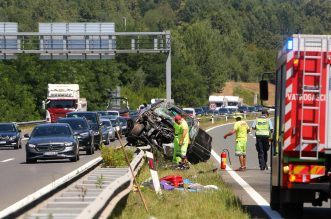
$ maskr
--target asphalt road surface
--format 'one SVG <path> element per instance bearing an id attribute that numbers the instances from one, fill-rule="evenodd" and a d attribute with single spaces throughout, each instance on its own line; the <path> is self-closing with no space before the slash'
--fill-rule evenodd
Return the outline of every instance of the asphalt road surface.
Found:
<path id="1" fill-rule="evenodd" d="M 234 154 L 234 145 L 235 139 L 233 135 L 224 140 L 223 135 L 233 128 L 233 124 L 230 124 L 212 129 L 208 132 L 213 136 L 213 149 L 219 157 L 223 149 L 227 149 L 229 150 L 232 163 L 230 166 L 232 170 L 222 170 L 221 173 L 223 179 L 234 191 L 237 196 L 241 201 L 253 218 L 270 218 L 262 208 L 272 213 L 276 213 L 266 205 L 259 206 L 254 199 L 254 198 L 260 200 L 263 204 L 263 200 L 259 199 L 251 190 L 248 190 L 252 197 L 243 189 L 247 189 L 245 185 L 242 187 L 230 174 L 231 171 L 236 173 L 264 199 L 265 203 L 269 203 L 270 197 L 269 189 L 270 181 L 270 168 L 267 170 L 261 171 L 259 167 L 256 149 L 255 148 L 255 133 L 250 133 L 248 137 L 247 150 L 247 169 L 245 172 L 237 171 L 233 171 L 240 166 L 238 158 Z M 320 219 L 324 218 L 331 219 L 330 201 L 321 207 L 313 207 L 309 204 L 305 204 L 303 218 L 316 218 Z M 270 156 L 269 154 L 268 163 L 270 166 Z M 251 127 L 252 122 L 249 122 L 249 126 Z"/>
<path id="2" fill-rule="evenodd" d="M 91 155 L 86 155 L 84 151 L 80 151 L 80 160 L 76 162 L 71 162 L 68 160 L 61 160 L 39 161 L 34 164 L 25 164 L 25 140 L 22 143 L 22 149 L 16 150 L 9 148 L 0 148 L 0 174 L 1 172 L 0 181 L 0 211 L 8 207 L 18 201 L 35 192 L 45 186 L 67 174 L 94 159 L 100 156 L 100 151 L 95 151 L 95 154 Z M 111 146 L 118 146 L 120 142 L 115 141 L 110 143 Z"/>

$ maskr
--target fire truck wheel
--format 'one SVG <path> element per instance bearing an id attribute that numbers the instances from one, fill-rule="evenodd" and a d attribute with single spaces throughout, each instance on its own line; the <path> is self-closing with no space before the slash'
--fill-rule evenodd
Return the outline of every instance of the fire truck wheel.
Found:
<path id="1" fill-rule="evenodd" d="M 280 211 L 281 215 L 285 218 L 301 218 L 303 213 L 303 203 L 292 203 L 284 202 L 280 201 Z"/>
<path id="2" fill-rule="evenodd" d="M 272 185 L 271 192 L 271 198 L 270 205 L 271 209 L 275 210 L 279 210 L 280 206 L 280 194 L 279 187 L 273 186 Z"/>

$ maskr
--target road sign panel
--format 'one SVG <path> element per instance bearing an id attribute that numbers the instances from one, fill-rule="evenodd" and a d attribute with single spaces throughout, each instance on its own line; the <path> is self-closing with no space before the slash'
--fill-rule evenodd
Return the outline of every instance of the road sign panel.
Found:
<path id="1" fill-rule="evenodd" d="M 16 50 L 19 48 L 19 44 L 20 42 L 17 38 L 17 36 L 0 36 L 0 50 L 3 49 L 7 49 Z M 0 22 L 0 33 L 4 34 L 5 33 L 17 33 L 18 30 L 17 25 L 18 27 L 17 23 L 7 22 Z M 15 59 L 16 57 L 17 56 L 11 53 L 1 53 L 0 55 L 0 59 Z"/>
<path id="2" fill-rule="evenodd" d="M 114 51 L 115 49 L 115 38 L 109 35 L 115 33 L 115 23 L 39 23 L 39 33 L 43 34 L 40 38 L 40 49 L 46 52 L 40 54 L 41 59 L 112 59 L 115 55 Z M 54 53 L 54 51 L 50 52 L 50 50 L 66 50 L 71 52 L 65 53 Z M 97 33 L 106 35 L 95 35 Z M 43 35 L 45 34 L 51 34 L 49 35 Z"/>

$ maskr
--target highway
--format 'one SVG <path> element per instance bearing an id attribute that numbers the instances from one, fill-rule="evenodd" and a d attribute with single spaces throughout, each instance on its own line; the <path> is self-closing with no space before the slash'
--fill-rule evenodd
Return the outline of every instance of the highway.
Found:
<path id="1" fill-rule="evenodd" d="M 212 129 L 210 129 L 209 134 L 211 134 L 213 138 L 213 149 L 219 156 L 223 149 L 228 149 L 230 153 L 232 163 L 231 168 L 232 170 L 225 171 L 225 170 L 220 171 L 222 178 L 233 190 L 237 196 L 242 202 L 244 207 L 249 211 L 253 218 L 272 218 L 267 215 L 263 209 L 265 209 L 271 214 L 275 212 L 262 203 L 269 203 L 270 197 L 269 189 L 270 181 L 270 168 L 267 170 L 261 171 L 259 167 L 256 149 L 255 148 L 255 133 L 250 133 L 248 137 L 247 150 L 247 169 L 245 172 L 233 171 L 239 167 L 239 162 L 238 157 L 235 157 L 234 152 L 234 144 L 235 140 L 234 135 L 229 137 L 225 141 L 223 138 L 224 134 L 234 127 L 232 123 L 228 125 L 222 126 Z M 330 203 L 324 203 L 323 207 L 313 207 L 309 204 L 305 204 L 303 218 L 310 218 L 317 217 L 320 219 L 326 218 L 331 218 L 331 214 Z M 261 199 L 252 193 L 253 191 L 247 189 L 247 185 L 241 186 L 230 174 L 230 172 L 234 172 L 252 187 L 262 198 Z M 249 194 L 243 189 L 245 188 L 250 194 Z M 270 161 L 270 153 L 269 155 L 268 161 Z M 251 126 L 251 122 L 249 122 L 250 128 Z M 256 203 L 260 203 L 260 206 Z M 269 166 L 270 162 L 268 162 Z"/>
<path id="2" fill-rule="evenodd" d="M 25 164 L 25 140 L 22 144 L 22 149 L 16 150 L 9 148 L 0 148 L 0 170 L 1 174 L 0 181 L 0 197 L 2 197 L 0 203 L 0 211 L 4 209 L 25 197 L 35 192 L 41 188 L 49 184 L 74 170 L 97 157 L 100 156 L 100 151 L 95 151 L 95 154 L 86 156 L 84 151 L 80 151 L 80 160 L 76 162 L 71 162 L 68 160 L 39 161 L 35 164 Z M 110 142 L 110 145 L 119 145 L 118 141 Z"/>
<path id="3" fill-rule="evenodd" d="M 0 179 L 0 196 L 3 197 L 0 203 L 0 211 L 4 209 L 39 189 L 74 170 L 100 155 L 100 151 L 96 151 L 94 155 L 85 155 L 85 152 L 80 152 L 80 160 L 74 163 L 66 160 L 43 161 L 39 161 L 35 164 L 25 164 L 25 142 L 23 142 L 22 149 L 16 150 L 8 148 L 0 149 L 0 169 L 2 176 Z M 274 212 L 268 207 L 269 197 L 270 170 L 261 171 L 258 164 L 257 153 L 255 147 L 255 140 L 254 133 L 250 133 L 248 138 L 247 157 L 247 170 L 244 172 L 233 171 L 239 167 L 239 163 L 238 158 L 234 156 L 234 136 L 230 136 L 225 141 L 222 136 L 231 129 L 234 124 L 230 124 L 210 129 L 209 133 L 213 138 L 213 149 L 215 152 L 213 158 L 216 164 L 216 157 L 225 149 L 229 150 L 232 163 L 231 170 L 221 170 L 220 173 L 223 179 L 233 190 L 244 206 L 253 218 L 271 218 Z M 313 207 L 307 204 L 304 210 L 304 218 L 318 217 L 320 219 L 327 218 L 331 218 L 331 214 L 330 203 L 326 203 L 321 207 Z M 233 178 L 233 174 L 237 174 L 242 179 L 249 185 L 241 185 Z M 120 145 L 117 140 L 110 145 Z M 255 190 L 259 195 L 254 195 Z M 246 189 L 251 186 L 252 190 Z M 251 122 L 248 123 L 251 127 Z"/>

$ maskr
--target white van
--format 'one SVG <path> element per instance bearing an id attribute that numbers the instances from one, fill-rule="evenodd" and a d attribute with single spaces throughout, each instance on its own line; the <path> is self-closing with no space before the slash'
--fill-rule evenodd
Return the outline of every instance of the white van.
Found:
<path id="1" fill-rule="evenodd" d="M 191 117 L 194 118 L 196 118 L 196 113 L 194 108 L 183 108 L 183 109 L 186 113 L 187 114 Z"/>

